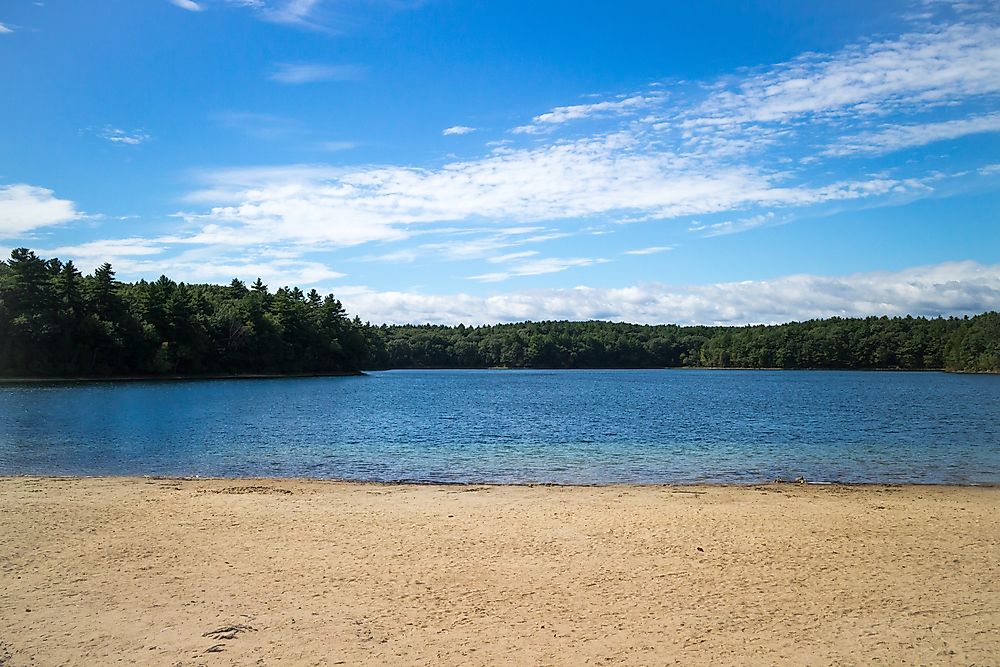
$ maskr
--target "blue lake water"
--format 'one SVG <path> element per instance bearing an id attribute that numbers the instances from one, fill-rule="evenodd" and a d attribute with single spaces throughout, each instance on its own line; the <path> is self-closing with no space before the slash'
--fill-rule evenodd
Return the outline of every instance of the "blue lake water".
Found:
<path id="1" fill-rule="evenodd" d="M 802 476 L 811 481 L 949 483 L 1000 483 L 1000 377 L 933 373 L 644 370 L 552 371 L 387 371 L 357 377 L 238 380 L 0 385 L 0 474 L 41 474 L 209 476 L 294 476 L 364 480 L 405 480 L 451 482 L 564 483 L 752 482 Z"/>

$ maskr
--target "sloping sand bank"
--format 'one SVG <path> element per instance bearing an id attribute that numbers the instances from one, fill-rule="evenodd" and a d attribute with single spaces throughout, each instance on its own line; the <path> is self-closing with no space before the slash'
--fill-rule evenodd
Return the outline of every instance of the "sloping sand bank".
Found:
<path id="1" fill-rule="evenodd" d="M 1000 489 L 932 487 L 807 487 L 783 484 L 754 487 L 483 487 L 387 486 L 301 481 L 0 478 L 0 665 L 109 664 L 202 665 L 405 665 L 916 664 L 1000 665 Z"/>

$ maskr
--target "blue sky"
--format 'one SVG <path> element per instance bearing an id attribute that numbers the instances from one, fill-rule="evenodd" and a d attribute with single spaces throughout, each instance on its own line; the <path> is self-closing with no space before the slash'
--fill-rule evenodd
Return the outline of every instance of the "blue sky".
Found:
<path id="1" fill-rule="evenodd" d="M 932 1 L 815 3 L 497 2 L 361 0 L 8 0 L 0 10 L 0 221 L 0 250 L 24 245 L 88 269 L 108 259 L 124 280 L 168 275 L 178 280 L 226 283 L 233 277 L 333 291 L 351 311 L 370 321 L 470 323 L 552 318 L 694 323 L 774 322 L 833 315 L 971 313 L 1000 307 L 1000 18 L 993 3 Z"/>

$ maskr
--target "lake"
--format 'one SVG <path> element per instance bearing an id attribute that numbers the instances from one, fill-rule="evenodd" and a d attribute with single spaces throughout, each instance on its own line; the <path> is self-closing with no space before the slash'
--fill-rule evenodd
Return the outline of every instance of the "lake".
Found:
<path id="1" fill-rule="evenodd" d="M 931 373 L 808 371 L 625 370 L 437 370 L 376 372 L 356 377 L 0 385 L 0 474 L 74 475 L 285 476 L 381 481 L 563 483 L 753 482 L 803 477 L 811 481 L 975 484 L 1000 482 L 1000 377 Z"/>

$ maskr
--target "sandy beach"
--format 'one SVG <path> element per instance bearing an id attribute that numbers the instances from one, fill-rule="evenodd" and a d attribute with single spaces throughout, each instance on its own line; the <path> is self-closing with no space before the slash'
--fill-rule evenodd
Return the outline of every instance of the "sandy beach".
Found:
<path id="1" fill-rule="evenodd" d="M 928 664 L 997 665 L 1000 655 L 1000 488 L 763 485 L 754 487 L 564 487 L 390 486 L 292 480 L 174 480 L 119 478 L 0 478 L 0 665 L 112 664 L 193 665 L 377 665 Z"/>

